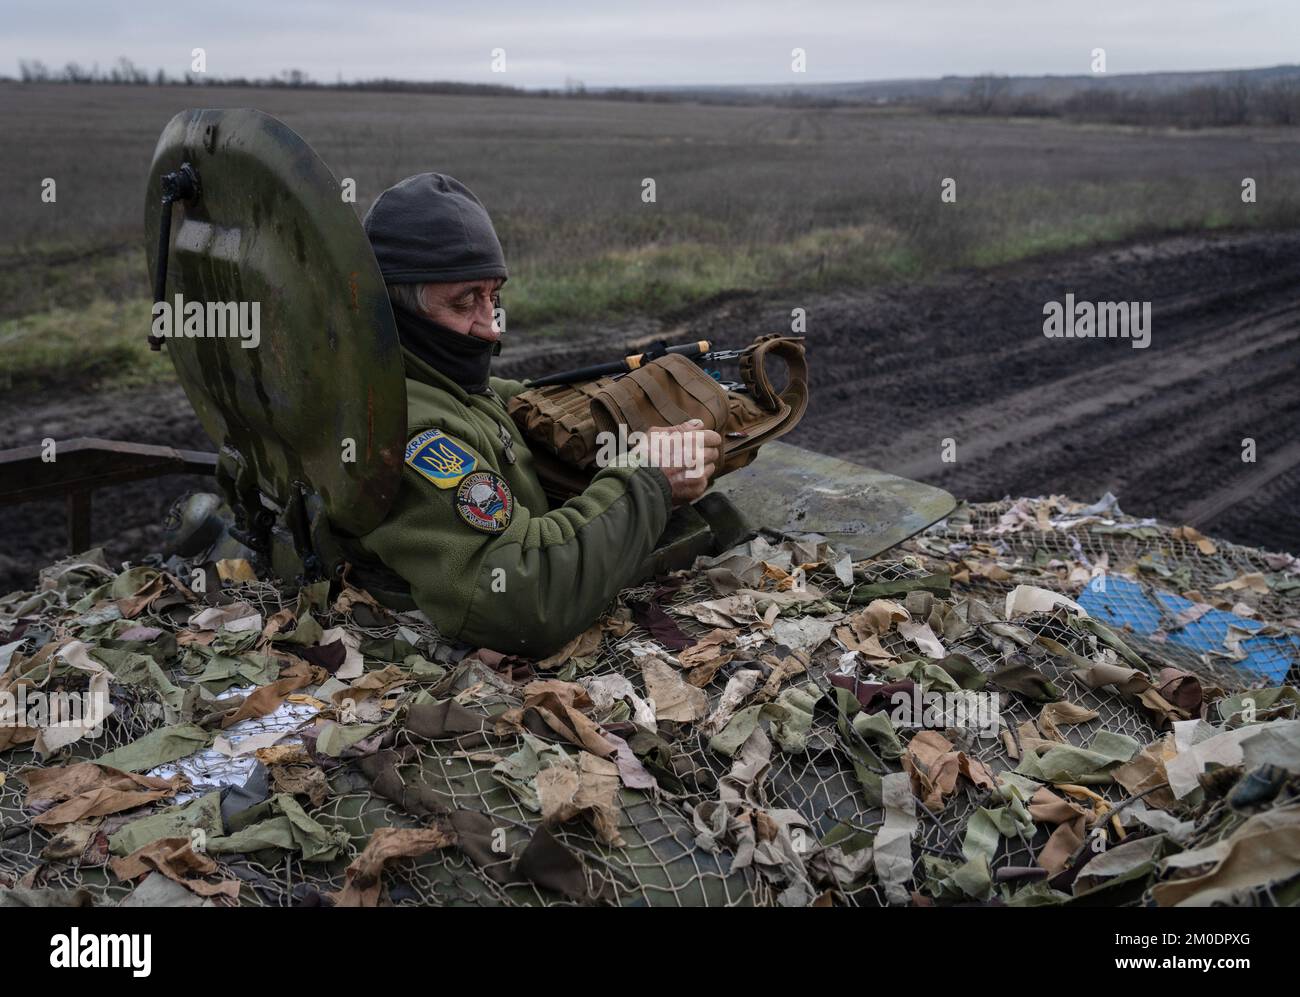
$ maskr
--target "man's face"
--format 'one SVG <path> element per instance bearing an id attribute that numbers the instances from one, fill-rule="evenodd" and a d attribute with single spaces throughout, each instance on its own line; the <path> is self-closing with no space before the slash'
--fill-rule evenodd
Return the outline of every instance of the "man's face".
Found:
<path id="1" fill-rule="evenodd" d="M 424 284 L 421 290 L 421 301 L 427 318 L 457 332 L 491 342 L 499 340 L 502 334 L 495 321 L 495 297 L 504 281 L 500 277 L 474 281 Z"/>

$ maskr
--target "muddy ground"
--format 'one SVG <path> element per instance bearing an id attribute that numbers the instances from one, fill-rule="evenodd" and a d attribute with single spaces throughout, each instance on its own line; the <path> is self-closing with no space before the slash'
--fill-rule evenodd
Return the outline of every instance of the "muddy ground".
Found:
<path id="1" fill-rule="evenodd" d="M 933 283 L 798 299 L 757 295 L 734 296 L 655 322 L 643 321 L 614 331 L 577 333 L 565 343 L 528 343 L 526 332 L 513 332 L 497 372 L 516 377 L 579 364 L 660 335 L 675 341 L 705 336 L 723 345 L 742 345 L 759 333 L 789 330 L 791 308 L 804 307 L 814 395 L 808 414 L 789 442 L 941 486 L 971 501 L 1023 494 L 1065 493 L 1088 501 L 1112 490 L 1130 513 L 1195 524 L 1208 533 L 1275 550 L 1300 551 L 1300 232 L 1180 237 L 953 275 Z M 177 386 L 157 390 L 0 401 L 0 448 L 85 435 L 197 448 L 211 447 Z M 97 494 L 92 536 L 118 558 L 134 557 L 157 543 L 157 521 L 174 496 L 205 481 L 177 478 L 105 490 Z M 1151 346 L 1136 350 L 1128 340 L 1049 340 L 1042 333 L 1044 304 L 1072 292 L 1077 301 L 1151 301 Z M 30 583 L 36 568 L 63 553 L 64 521 L 60 502 L 0 510 L 0 591 Z M 1245 438 L 1255 440 L 1256 461 L 1241 460 Z M 943 440 L 954 440 L 956 461 L 943 461 Z"/>

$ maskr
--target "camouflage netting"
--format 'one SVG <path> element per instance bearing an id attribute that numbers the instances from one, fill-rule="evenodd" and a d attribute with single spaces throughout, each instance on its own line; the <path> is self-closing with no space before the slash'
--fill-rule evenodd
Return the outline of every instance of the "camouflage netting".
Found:
<path id="1" fill-rule="evenodd" d="M 285 593 L 235 561 L 206 566 L 201 586 L 180 562 L 112 571 L 95 551 L 46 569 L 37 590 L 0 599 L 0 706 L 40 698 L 70 722 L 44 728 L 13 704 L 0 731 L 0 903 L 324 904 L 575 904 L 1294 903 L 1300 898 L 1300 743 L 1294 684 L 1300 656 L 1300 562 L 1123 515 L 1112 500 L 1088 508 L 1056 497 L 968 506 L 885 556 L 852 564 L 815 537 L 764 537 L 622 596 L 602 622 L 541 663 L 448 645 L 418 614 L 389 615 L 358 589 L 323 584 Z M 99 689 L 112 707 L 103 719 L 74 711 Z"/>

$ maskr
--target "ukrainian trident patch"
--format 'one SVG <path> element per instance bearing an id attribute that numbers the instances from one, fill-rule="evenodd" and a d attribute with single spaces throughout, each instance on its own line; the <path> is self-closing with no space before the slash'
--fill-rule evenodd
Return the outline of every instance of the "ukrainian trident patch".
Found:
<path id="1" fill-rule="evenodd" d="M 456 493 L 455 504 L 460 517 L 473 528 L 489 534 L 497 534 L 505 531 L 511 522 L 513 511 L 513 497 L 505 480 L 494 472 L 480 471 L 468 475 L 461 481 Z"/>
<path id="2" fill-rule="evenodd" d="M 477 466 L 477 457 L 463 445 L 437 428 L 420 432 L 406 444 L 405 462 L 440 488 L 447 489 L 454 487 Z"/>

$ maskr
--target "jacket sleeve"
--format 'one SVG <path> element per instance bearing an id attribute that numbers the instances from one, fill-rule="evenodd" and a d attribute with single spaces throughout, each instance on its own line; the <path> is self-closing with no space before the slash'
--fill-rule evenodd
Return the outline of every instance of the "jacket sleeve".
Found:
<path id="1" fill-rule="evenodd" d="M 525 383 L 517 380 L 495 377 L 489 377 L 489 384 L 492 389 L 501 399 L 503 403 L 509 402 L 514 396 L 527 388 Z"/>
<path id="2" fill-rule="evenodd" d="M 666 477 L 657 467 L 606 467 L 584 492 L 544 515 L 534 515 L 516 502 L 508 528 L 496 535 L 481 532 L 462 520 L 456 508 L 456 488 L 441 489 L 408 466 L 392 511 L 382 525 L 362 539 L 362 545 L 410 584 L 414 601 L 445 636 L 489 649 L 536 658 L 549 655 L 594 622 L 617 592 L 635 580 L 671 515 L 671 491 Z"/>

